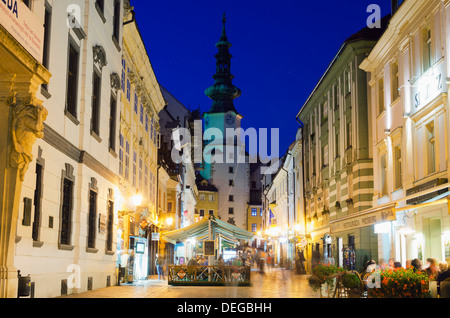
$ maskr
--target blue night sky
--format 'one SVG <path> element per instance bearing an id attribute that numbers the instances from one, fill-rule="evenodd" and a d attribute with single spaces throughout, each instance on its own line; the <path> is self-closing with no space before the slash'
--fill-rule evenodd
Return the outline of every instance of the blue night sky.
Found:
<path id="1" fill-rule="evenodd" d="M 280 128 L 280 155 L 284 155 L 289 145 L 293 142 L 299 125 L 296 120 L 296 116 L 345 39 L 366 26 L 366 21 L 371 12 L 367 13 L 367 7 L 371 4 L 380 5 L 382 17 L 391 12 L 390 0 L 329 0 L 325 1 L 283 0 L 274 1 L 260 0 L 208 0 L 181 0 L 153 1 L 135 0 L 131 2 L 135 8 L 137 21 L 158 81 L 187 108 L 208 111 L 212 101 L 203 93 L 213 82 L 212 76 L 215 72 L 215 55 L 217 51 L 215 44 L 219 39 L 222 27 L 222 15 L 226 11 L 227 22 L 226 27 L 228 39 L 232 44 L 230 51 L 233 56 L 231 63 L 231 71 L 235 78 L 232 83 L 242 90 L 242 95 L 234 101 L 236 109 L 244 116 L 242 124 L 243 128 Z"/>

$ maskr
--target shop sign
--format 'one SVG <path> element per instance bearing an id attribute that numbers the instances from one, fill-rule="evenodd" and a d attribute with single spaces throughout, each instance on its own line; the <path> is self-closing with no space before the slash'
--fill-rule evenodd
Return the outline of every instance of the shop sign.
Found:
<path id="1" fill-rule="evenodd" d="M 24 48 L 27 51 L 40 63 L 42 63 L 43 48 L 44 30 L 43 24 L 27 6 L 22 1 L 16 0 L 0 0 L 0 23 Z"/>
<path id="2" fill-rule="evenodd" d="M 448 180 L 443 178 L 440 178 L 433 180 L 417 186 L 406 190 L 406 196 L 410 196 L 417 193 L 428 190 L 448 182 Z M 436 196 L 444 193 L 448 191 L 448 188 L 444 188 L 435 192 L 415 197 L 415 198 L 409 199 L 405 202 L 409 205 L 414 204 L 419 204 L 431 199 Z"/>
<path id="3" fill-rule="evenodd" d="M 395 209 L 392 207 L 383 209 L 376 211 L 354 216 L 354 217 L 339 221 L 330 222 L 330 229 L 332 233 L 368 226 L 383 222 L 392 221 L 396 219 Z"/>
<path id="4" fill-rule="evenodd" d="M 204 256 L 215 256 L 215 241 L 211 240 L 207 241 L 204 241 L 203 248 L 204 246 Z"/>
<path id="5" fill-rule="evenodd" d="M 441 93 L 447 90 L 445 88 L 444 65 L 446 64 L 442 62 L 440 64 L 430 69 L 421 76 L 414 82 L 412 84 L 412 104 L 410 112 L 410 116 L 416 112 L 429 102 L 431 101 Z"/>
<path id="6" fill-rule="evenodd" d="M 153 232 L 152 235 L 152 241 L 159 241 L 160 239 L 160 233 Z"/>

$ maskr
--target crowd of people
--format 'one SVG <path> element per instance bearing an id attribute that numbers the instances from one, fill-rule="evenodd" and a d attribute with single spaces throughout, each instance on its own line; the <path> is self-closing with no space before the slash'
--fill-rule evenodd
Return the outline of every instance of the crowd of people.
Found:
<path id="1" fill-rule="evenodd" d="M 425 271 L 429 278 L 430 282 L 436 282 L 437 286 L 437 290 L 439 294 L 440 283 L 446 279 L 450 278 L 450 270 L 448 262 L 444 261 L 440 261 L 435 258 L 428 258 L 425 265 L 423 265 L 421 260 L 417 258 L 406 261 L 405 267 L 402 266 L 401 262 L 391 259 L 387 262 L 382 258 L 378 264 L 373 260 L 368 261 L 365 265 L 361 273 L 361 277 L 365 277 L 369 274 L 379 269 L 383 270 L 388 269 L 394 270 L 398 268 L 410 268 L 416 272 L 421 271 Z"/>

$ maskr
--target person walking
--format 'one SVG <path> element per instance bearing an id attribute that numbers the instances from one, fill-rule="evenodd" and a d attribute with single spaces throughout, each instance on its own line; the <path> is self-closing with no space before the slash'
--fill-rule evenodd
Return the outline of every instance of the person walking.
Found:
<path id="1" fill-rule="evenodd" d="M 156 254 L 155 265 L 157 270 L 158 276 L 158 280 L 165 280 L 164 271 L 164 258 L 159 256 L 159 254 Z"/>

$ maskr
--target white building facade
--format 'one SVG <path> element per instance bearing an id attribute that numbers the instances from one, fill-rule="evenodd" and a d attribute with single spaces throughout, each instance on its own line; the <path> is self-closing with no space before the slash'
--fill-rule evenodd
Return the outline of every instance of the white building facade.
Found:
<path id="1" fill-rule="evenodd" d="M 389 26 L 371 53 L 360 66 L 370 74 L 370 101 L 372 144 L 374 156 L 374 191 L 373 206 L 381 208 L 395 206 L 396 221 L 387 222 L 375 229 L 378 234 L 378 250 L 379 258 L 389 259 L 393 258 L 405 265 L 407 260 L 418 258 L 425 264 L 427 258 L 431 257 L 448 261 L 450 257 L 450 222 L 448 197 L 449 163 L 448 155 L 450 143 L 449 132 L 450 124 L 448 92 L 450 21 L 450 1 L 425 1 L 405 0 L 392 18 Z"/>
<path id="2" fill-rule="evenodd" d="M 120 106 L 120 75 L 122 54 L 122 29 L 123 1 L 105 1 L 101 4 L 91 1 L 37 1 L 30 1 L 31 10 L 42 19 L 45 28 L 43 65 L 52 73 L 51 82 L 39 89 L 37 97 L 42 100 L 49 113 L 44 128 L 44 139 L 37 141 L 33 148 L 33 161 L 23 183 L 18 220 L 15 251 L 15 265 L 22 275 L 30 274 L 35 297 L 52 297 L 114 285 L 116 278 L 115 260 L 117 212 L 119 161 L 117 154 L 119 139 L 117 131 Z"/>

